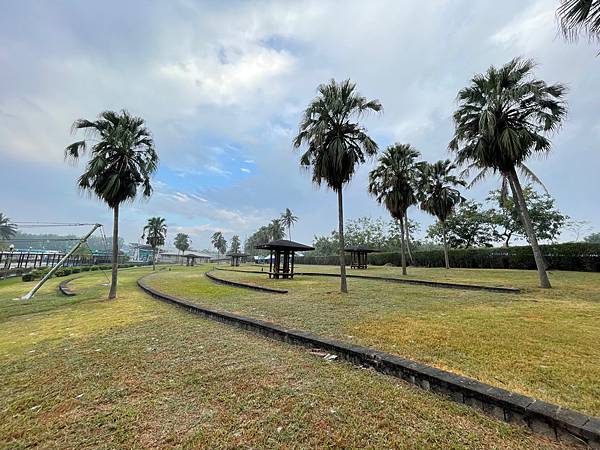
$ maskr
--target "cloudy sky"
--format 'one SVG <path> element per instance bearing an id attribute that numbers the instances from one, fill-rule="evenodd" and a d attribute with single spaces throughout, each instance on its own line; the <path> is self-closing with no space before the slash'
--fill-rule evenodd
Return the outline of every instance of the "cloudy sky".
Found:
<path id="1" fill-rule="evenodd" d="M 551 156 L 530 164 L 551 191 L 560 209 L 575 219 L 590 221 L 593 229 L 600 230 L 600 211 L 597 198 L 600 186 L 600 61 L 598 45 L 582 42 L 568 45 L 558 36 L 555 17 L 556 0 L 521 1 L 433 0 L 274 2 L 114 1 L 103 2 L 6 0 L 0 6 L 0 211 L 17 221 L 102 222 L 110 229 L 111 215 L 104 205 L 77 192 L 74 181 L 83 168 L 65 164 L 62 149 L 76 138 L 70 135 L 70 124 L 79 117 L 92 119 L 103 110 L 125 108 L 145 119 L 154 136 L 161 160 L 153 197 L 124 207 L 121 226 L 126 241 L 137 241 L 146 218 L 154 214 L 167 217 L 170 239 L 179 231 L 191 233 L 194 248 L 207 248 L 210 234 L 216 230 L 245 237 L 289 206 L 300 219 L 293 233 L 294 239 L 310 242 L 315 234 L 327 233 L 336 226 L 336 197 L 332 192 L 312 186 L 309 175 L 300 170 L 291 144 L 302 110 L 314 96 L 317 85 L 332 78 L 355 80 L 362 95 L 382 101 L 385 113 L 368 118 L 365 124 L 382 149 L 394 142 L 412 143 L 430 161 L 448 157 L 447 144 L 453 132 L 451 119 L 457 91 L 491 64 L 502 64 L 516 56 L 532 57 L 538 62 L 537 75 L 547 81 L 568 84 L 569 118 L 554 140 Z M 366 179 L 373 162 L 362 167 L 344 193 L 347 218 L 387 216 L 366 192 Z M 466 193 L 480 201 L 499 182 L 492 178 Z M 416 210 L 409 213 L 426 226 L 432 220 Z"/>

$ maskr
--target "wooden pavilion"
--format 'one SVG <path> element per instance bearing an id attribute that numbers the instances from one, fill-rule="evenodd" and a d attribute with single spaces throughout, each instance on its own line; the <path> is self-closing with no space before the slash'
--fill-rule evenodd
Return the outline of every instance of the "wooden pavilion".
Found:
<path id="1" fill-rule="evenodd" d="M 269 271 L 269 278 L 273 278 L 277 279 L 282 278 L 293 278 L 294 272 L 294 259 L 296 251 L 307 251 L 314 250 L 314 247 L 288 240 L 280 239 L 264 244 L 258 245 L 254 248 L 271 251 L 269 260 L 270 264 Z"/>
<path id="2" fill-rule="evenodd" d="M 244 253 L 230 253 L 228 256 L 231 258 L 230 265 L 235 267 L 239 266 L 241 262 L 245 262 L 245 259 L 248 255 Z"/>
<path id="3" fill-rule="evenodd" d="M 380 252 L 378 251 L 380 250 L 369 247 L 365 245 L 359 245 L 355 246 L 346 246 L 345 251 L 351 253 L 351 269 L 367 269 L 368 265 L 367 264 L 368 253 Z"/>

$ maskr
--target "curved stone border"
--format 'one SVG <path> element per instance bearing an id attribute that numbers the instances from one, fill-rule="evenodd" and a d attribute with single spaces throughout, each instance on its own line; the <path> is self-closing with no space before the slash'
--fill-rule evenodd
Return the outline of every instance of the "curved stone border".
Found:
<path id="1" fill-rule="evenodd" d="M 519 288 L 495 286 L 490 286 L 455 283 L 430 281 L 426 280 L 404 279 L 389 277 L 383 277 L 364 275 L 360 275 L 346 274 L 347 278 L 352 278 L 391 282 L 399 283 L 403 284 L 420 285 L 432 287 L 468 290 L 478 290 L 501 293 L 510 293 L 515 294 L 520 292 Z M 308 272 L 295 272 L 295 275 L 308 276 L 340 277 L 340 274 L 330 273 Z M 263 274 L 266 272 L 235 269 L 215 268 L 217 270 Z"/>
<path id="2" fill-rule="evenodd" d="M 241 288 L 263 292 L 278 294 L 287 294 L 288 292 L 287 290 L 272 288 L 265 287 L 253 285 L 237 282 L 226 280 L 218 278 L 210 273 L 213 271 L 205 272 L 205 276 L 214 282 L 220 284 L 222 284 L 234 287 Z"/>
<path id="3" fill-rule="evenodd" d="M 284 342 L 309 348 L 318 348 L 338 356 L 354 364 L 370 367 L 382 373 L 399 378 L 424 389 L 444 395 L 453 400 L 481 410 L 501 420 L 526 426 L 536 433 L 564 442 L 586 444 L 595 449 L 600 449 L 600 419 L 582 414 L 578 412 L 489 385 L 433 367 L 373 349 L 318 336 L 305 331 L 290 329 L 271 323 L 226 312 L 216 311 L 158 291 L 145 284 L 142 277 L 137 282 L 140 288 L 153 297 L 175 305 L 206 318 L 227 324 Z"/>
<path id="4" fill-rule="evenodd" d="M 74 280 L 79 278 L 81 277 L 75 277 L 62 281 L 58 286 L 58 288 L 61 293 L 66 296 L 75 296 L 76 294 L 75 292 L 69 289 L 68 284 L 69 283 Z"/>

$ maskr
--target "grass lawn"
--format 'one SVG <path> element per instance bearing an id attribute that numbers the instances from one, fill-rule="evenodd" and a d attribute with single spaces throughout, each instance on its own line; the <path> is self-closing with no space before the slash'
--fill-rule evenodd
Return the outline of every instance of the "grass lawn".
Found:
<path id="1" fill-rule="evenodd" d="M 0 448 L 162 448 L 175 446 L 209 448 L 321 447 L 486 448 L 553 448 L 559 445 L 531 434 L 528 430 L 498 421 L 474 410 L 413 387 L 395 379 L 341 362 L 328 362 L 303 349 L 256 336 L 227 326 L 203 319 L 145 296 L 135 285 L 136 278 L 150 271 L 146 268 L 122 271 L 118 299 L 108 302 L 106 280 L 102 274 L 89 273 L 71 283 L 78 296 L 66 298 L 55 293 L 59 279 L 52 279 L 31 302 L 12 300 L 27 291 L 32 285 L 11 280 L 0 283 Z M 194 287 L 195 295 L 209 302 L 232 301 L 241 291 L 206 282 L 198 267 L 158 273 L 154 279 L 157 286 L 174 290 L 178 286 Z M 332 299 L 333 293 L 320 301 L 327 305 L 348 303 Z M 283 303 L 281 297 L 271 296 L 268 301 Z M 315 279 L 317 293 L 324 288 Z"/>
<path id="2" fill-rule="evenodd" d="M 148 282 L 158 289 L 190 299 L 204 305 L 250 316 L 383 350 L 471 377 L 488 383 L 600 417 L 600 280 L 598 273 L 555 272 L 550 275 L 554 288 L 548 291 L 537 288 L 537 277 L 534 271 L 409 268 L 410 277 L 414 278 L 520 287 L 522 294 L 506 294 L 425 287 L 366 280 L 348 279 L 350 293 L 343 297 L 339 292 L 339 278 L 297 276 L 294 280 L 269 280 L 266 275 L 218 271 L 217 275 L 227 279 L 289 289 L 290 293 L 282 295 L 265 294 L 213 285 L 201 275 L 201 268 L 193 270 L 178 269 L 157 275 Z M 380 275 L 401 277 L 399 267 L 372 267 L 365 271 L 350 271 L 356 274 Z M 335 267 L 319 266 L 299 266 L 298 271 L 336 271 Z M 257 266 L 243 266 L 248 270 Z"/>

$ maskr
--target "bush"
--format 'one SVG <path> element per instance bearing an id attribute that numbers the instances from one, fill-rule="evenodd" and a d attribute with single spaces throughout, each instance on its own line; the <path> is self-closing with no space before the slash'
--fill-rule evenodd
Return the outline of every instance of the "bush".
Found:
<path id="1" fill-rule="evenodd" d="M 514 247 L 463 249 L 453 249 L 448 252 L 451 267 L 466 268 L 524 269 L 529 270 L 535 270 L 536 266 L 531 246 L 518 246 Z M 600 272 L 600 244 L 572 243 L 565 244 L 545 245 L 541 246 L 542 252 L 548 264 L 549 269 L 562 270 Z M 413 253 L 415 265 L 429 267 L 444 267 L 443 251 L 439 250 L 432 251 L 419 251 Z"/>
<path id="2" fill-rule="evenodd" d="M 33 270 L 33 271 L 23 274 L 22 277 L 21 276 L 23 282 L 28 282 L 33 281 L 40 276 L 39 275 L 37 272 L 38 271 Z"/>
<path id="3" fill-rule="evenodd" d="M 81 272 L 81 268 L 79 267 L 73 267 L 71 268 L 71 272 L 72 274 L 76 273 L 80 273 Z"/>
<path id="4" fill-rule="evenodd" d="M 304 264 L 327 265 L 339 265 L 340 261 L 339 255 L 317 256 L 306 255 L 301 257 L 295 257 L 295 264 Z M 350 264 L 350 255 L 346 255 L 346 264 Z"/>
<path id="5" fill-rule="evenodd" d="M 501 247 L 462 249 L 451 249 L 449 253 L 450 265 L 457 268 L 482 268 L 535 270 L 536 266 L 532 251 L 530 246 L 517 246 L 513 247 Z M 566 243 L 564 244 L 542 245 L 541 248 L 550 270 L 584 271 L 593 272 L 600 272 L 600 244 L 584 243 Z M 443 250 L 432 250 L 428 251 L 413 251 L 414 266 L 433 267 L 444 267 L 444 255 Z M 401 266 L 401 252 L 383 252 L 368 254 L 368 264 L 379 265 L 391 264 L 395 266 Z M 306 256 L 296 258 L 296 264 L 312 264 L 339 265 L 339 258 L 336 254 L 331 256 Z M 349 264 L 349 254 L 345 262 Z"/>
<path id="6" fill-rule="evenodd" d="M 95 266 L 92 266 L 88 269 L 91 271 L 98 271 L 100 269 L 99 266 L 93 265 Z"/>

